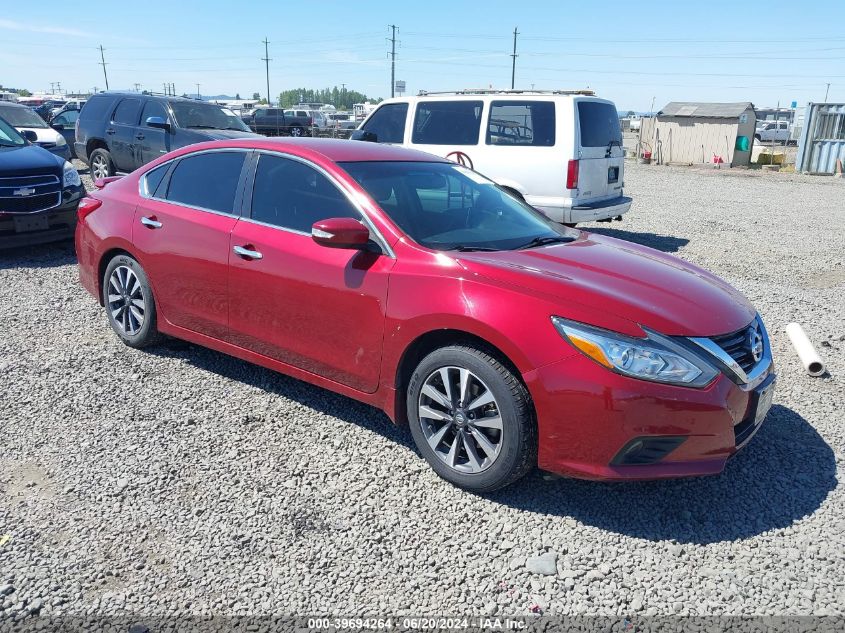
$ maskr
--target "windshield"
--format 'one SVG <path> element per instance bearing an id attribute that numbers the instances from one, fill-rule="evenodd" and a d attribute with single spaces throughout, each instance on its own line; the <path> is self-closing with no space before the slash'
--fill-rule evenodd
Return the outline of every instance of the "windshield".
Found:
<path id="1" fill-rule="evenodd" d="M 0 118 L 0 146 L 5 147 L 18 147 L 26 145 L 25 139 L 8 123 L 2 118 Z"/>
<path id="2" fill-rule="evenodd" d="M 44 128 L 48 127 L 42 118 L 30 109 L 26 107 L 14 106 L 0 106 L 0 115 L 10 124 L 15 127 L 22 128 Z"/>
<path id="3" fill-rule="evenodd" d="M 185 128 L 228 129 L 249 132 L 249 129 L 233 111 L 216 105 L 197 102 L 171 101 L 170 104 L 178 126 Z"/>
<path id="4" fill-rule="evenodd" d="M 511 250 L 546 241 L 567 241 L 572 238 L 565 229 L 554 224 L 534 209 L 505 192 L 492 182 L 472 171 L 450 163 L 402 162 L 348 162 L 340 164 L 370 195 L 389 216 L 417 243 L 434 250 Z"/>

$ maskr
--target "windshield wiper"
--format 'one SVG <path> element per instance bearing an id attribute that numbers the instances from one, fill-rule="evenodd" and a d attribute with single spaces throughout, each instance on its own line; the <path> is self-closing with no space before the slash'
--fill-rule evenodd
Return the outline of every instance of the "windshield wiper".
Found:
<path id="1" fill-rule="evenodd" d="M 466 245 L 459 245 L 447 250 L 452 250 L 460 252 L 495 252 L 501 249 L 498 249 L 489 247 Z"/>
<path id="2" fill-rule="evenodd" d="M 568 243 L 574 241 L 575 237 L 559 236 L 543 236 L 532 239 L 530 242 L 516 248 L 515 250 L 521 250 L 556 243 Z"/>
<path id="3" fill-rule="evenodd" d="M 185 127 L 195 129 L 219 129 L 215 126 L 211 125 L 190 125 Z"/>

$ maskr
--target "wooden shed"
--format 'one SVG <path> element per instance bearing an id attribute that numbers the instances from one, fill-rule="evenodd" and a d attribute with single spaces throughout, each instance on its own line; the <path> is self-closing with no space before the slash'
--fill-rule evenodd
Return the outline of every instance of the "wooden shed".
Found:
<path id="1" fill-rule="evenodd" d="M 668 164 L 692 164 L 713 163 L 716 156 L 730 166 L 747 166 L 750 162 L 756 122 L 755 110 L 752 102 L 725 103 L 670 102 L 653 118 L 643 125 L 640 137 L 644 143 L 651 146 L 653 160 Z"/>

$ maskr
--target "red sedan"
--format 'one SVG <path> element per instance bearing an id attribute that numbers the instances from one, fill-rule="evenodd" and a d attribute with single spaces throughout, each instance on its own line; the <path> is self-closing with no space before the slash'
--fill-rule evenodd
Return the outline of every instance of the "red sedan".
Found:
<path id="1" fill-rule="evenodd" d="M 311 139 L 251 139 L 198 144 L 170 153 L 123 178 L 106 180 L 80 205 L 76 241 L 81 283 L 101 302 L 117 335 L 130 347 L 144 347 L 165 334 L 224 352 L 380 407 L 397 423 L 407 424 L 421 453 L 441 477 L 470 490 L 489 491 L 510 484 L 533 467 L 589 479 L 641 479 L 713 474 L 755 434 L 770 407 L 775 377 L 767 333 L 757 312 L 739 292 L 715 276 L 675 257 L 638 245 L 557 225 L 474 171 L 424 153 L 373 143 Z"/>

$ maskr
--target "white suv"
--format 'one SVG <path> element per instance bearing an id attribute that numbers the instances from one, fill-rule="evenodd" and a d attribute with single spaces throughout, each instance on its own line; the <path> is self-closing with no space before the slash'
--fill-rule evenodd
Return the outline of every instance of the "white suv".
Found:
<path id="1" fill-rule="evenodd" d="M 616 218 L 630 209 L 631 198 L 623 196 L 624 163 L 621 132 L 616 106 L 610 101 L 594 97 L 591 91 L 463 91 L 447 93 L 423 93 L 415 97 L 396 98 L 383 101 L 362 123 L 352 139 L 396 144 L 421 150 L 454 160 L 483 174 L 517 195 L 552 219 L 567 224 Z"/>

